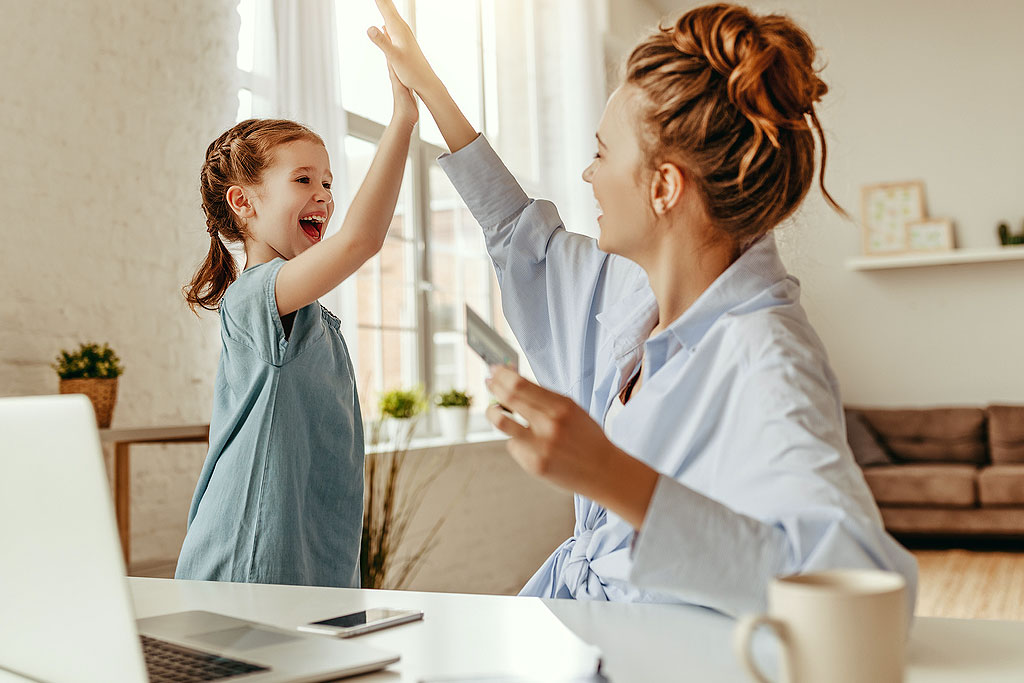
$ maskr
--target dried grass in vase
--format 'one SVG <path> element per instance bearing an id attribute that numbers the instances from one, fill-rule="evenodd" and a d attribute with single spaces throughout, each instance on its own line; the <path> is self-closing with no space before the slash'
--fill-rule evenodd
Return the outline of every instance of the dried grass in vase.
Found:
<path id="1" fill-rule="evenodd" d="M 431 472 L 406 494 L 404 487 L 415 480 L 426 459 L 414 457 L 412 464 L 407 462 L 408 450 L 413 428 L 401 432 L 396 438 L 390 441 L 390 450 L 367 454 L 365 468 L 364 511 L 360 561 L 362 588 L 379 588 L 402 589 L 411 581 L 434 545 L 436 536 L 446 519 L 447 514 L 440 517 L 410 556 L 398 560 L 396 554 L 429 487 L 450 464 L 453 452 L 450 448 L 442 465 Z M 381 421 L 375 421 L 371 427 L 372 435 L 368 443 L 380 443 Z"/>

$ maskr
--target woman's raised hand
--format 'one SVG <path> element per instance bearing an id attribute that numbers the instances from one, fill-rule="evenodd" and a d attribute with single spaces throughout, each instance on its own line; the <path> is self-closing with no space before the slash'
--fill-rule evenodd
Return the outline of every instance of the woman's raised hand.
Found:
<path id="1" fill-rule="evenodd" d="M 399 13 L 392 0 L 374 0 L 385 21 L 384 30 L 371 26 L 367 32 L 371 40 L 385 55 L 389 63 L 403 83 L 410 88 L 420 93 L 437 78 L 425 57 L 411 29 Z"/>
<path id="2" fill-rule="evenodd" d="M 371 27 L 367 32 L 372 41 L 382 50 L 390 66 L 402 83 L 416 92 L 421 98 L 433 117 L 451 152 L 455 152 L 472 143 L 477 137 L 477 132 L 467 119 L 427 61 L 411 29 L 398 12 L 391 0 L 374 0 L 385 20 L 385 26 L 381 28 Z"/>

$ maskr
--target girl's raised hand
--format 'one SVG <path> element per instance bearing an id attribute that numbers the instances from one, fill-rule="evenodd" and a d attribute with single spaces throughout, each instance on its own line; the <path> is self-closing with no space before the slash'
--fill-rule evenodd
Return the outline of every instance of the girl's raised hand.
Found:
<path id="1" fill-rule="evenodd" d="M 391 0 L 374 0 L 385 21 L 385 31 L 372 26 L 367 32 L 373 43 L 383 51 L 388 61 L 402 83 L 419 93 L 437 78 L 425 57 L 411 29 L 401 16 Z"/>
<path id="2" fill-rule="evenodd" d="M 388 69 L 392 87 L 394 104 L 393 109 L 393 120 L 405 124 L 411 129 L 418 120 L 418 109 L 415 96 L 412 90 L 404 85 L 389 63 Z"/>

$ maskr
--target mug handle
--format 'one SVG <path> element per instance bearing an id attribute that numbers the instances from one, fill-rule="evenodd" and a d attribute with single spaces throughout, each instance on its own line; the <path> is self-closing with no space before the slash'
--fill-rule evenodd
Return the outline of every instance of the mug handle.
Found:
<path id="1" fill-rule="evenodd" d="M 784 622 L 764 614 L 745 616 L 739 619 L 734 629 L 733 642 L 734 651 L 748 673 L 759 683 L 774 683 L 761 672 L 750 653 L 750 646 L 754 631 L 761 626 L 767 626 L 773 631 L 781 643 L 784 657 L 789 655 L 789 643 Z"/>

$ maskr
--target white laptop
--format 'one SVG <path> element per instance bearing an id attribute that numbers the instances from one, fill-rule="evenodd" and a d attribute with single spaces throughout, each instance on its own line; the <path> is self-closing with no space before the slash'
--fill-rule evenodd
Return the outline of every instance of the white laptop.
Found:
<path id="1" fill-rule="evenodd" d="M 399 659 L 398 655 L 352 642 L 297 632 L 202 611 L 177 613 L 134 621 L 93 409 L 84 395 L 0 398 L 0 671 L 39 681 L 61 683 L 219 680 L 267 683 L 271 681 L 320 681 L 382 669 Z M 168 672 L 175 667 L 193 672 L 182 676 Z"/>

